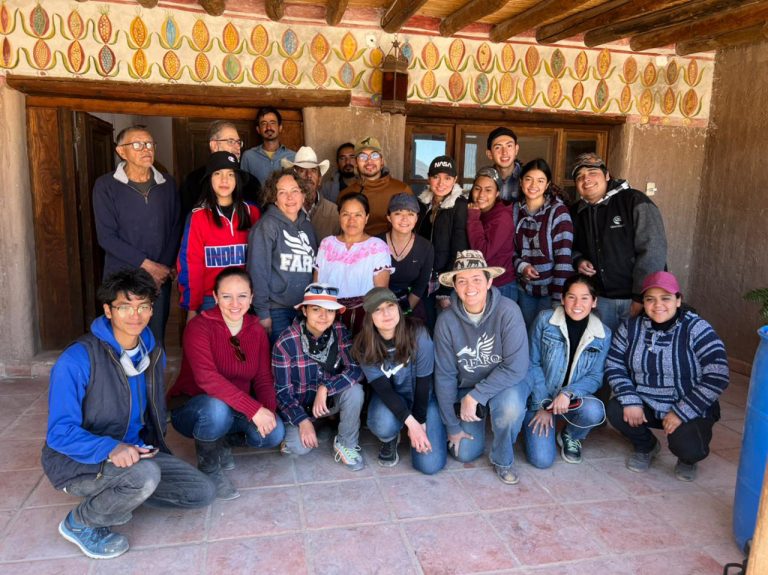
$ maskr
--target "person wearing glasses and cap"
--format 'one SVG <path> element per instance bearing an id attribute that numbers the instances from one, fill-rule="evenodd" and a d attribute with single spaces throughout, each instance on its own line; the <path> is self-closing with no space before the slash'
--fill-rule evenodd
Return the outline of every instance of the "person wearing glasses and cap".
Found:
<path id="1" fill-rule="evenodd" d="M 184 335 L 182 365 L 178 378 L 168 394 L 172 425 L 182 435 L 194 439 L 199 469 L 212 479 L 216 487 L 217 498 L 225 500 L 237 498 L 240 494 L 223 471 L 233 469 L 235 464 L 230 447 L 231 440 L 244 437 L 246 446 L 257 448 L 275 448 L 283 439 L 285 431 L 281 420 L 276 415 L 276 401 L 272 372 L 270 368 L 270 346 L 266 333 L 255 316 L 248 314 L 253 296 L 252 282 L 246 270 L 234 267 L 225 269 L 217 276 L 213 291 L 216 307 L 203 311 L 187 324 Z"/>
<path id="2" fill-rule="evenodd" d="M 171 285 L 175 271 L 174 266 L 181 233 L 179 200 L 174 179 L 169 174 L 162 174 L 153 167 L 155 156 L 155 143 L 152 135 L 145 126 L 136 125 L 123 129 L 117 136 L 116 151 L 122 160 L 115 171 L 99 177 L 95 183 L 92 196 L 95 228 L 98 242 L 105 252 L 104 278 L 121 269 L 143 268 L 154 278 L 159 292 L 149 326 L 158 345 L 163 346 L 165 329 L 170 309 Z"/>
<path id="3" fill-rule="evenodd" d="M 148 327 L 157 291 L 155 282 L 148 272 L 136 268 L 113 273 L 105 279 L 97 292 L 104 314 L 93 321 L 89 333 L 81 337 L 63 352 L 52 369 L 50 379 L 48 428 L 42 455 L 43 470 L 54 487 L 82 500 L 59 525 L 59 533 L 89 557 L 102 560 L 117 557 L 129 549 L 127 537 L 111 531 L 112 526 L 125 524 L 131 519 L 133 511 L 146 501 L 156 507 L 196 508 L 208 505 L 215 497 L 214 487 L 208 477 L 187 463 L 172 456 L 165 442 L 166 420 L 164 389 L 165 354 Z"/>
<path id="4" fill-rule="evenodd" d="M 348 331 L 337 318 L 337 312 L 342 314 L 346 308 L 337 301 L 338 289 L 326 284 L 312 283 L 304 290 L 304 299 L 295 307 L 301 314 L 279 336 L 272 350 L 272 361 L 279 414 L 286 422 L 286 435 L 280 452 L 286 455 L 304 455 L 319 445 L 315 426 L 321 418 L 339 414 L 338 432 L 333 441 L 334 459 L 352 471 L 362 470 L 365 464 L 358 442 L 364 393 L 360 383 L 363 371 L 350 355 L 351 341 Z"/>

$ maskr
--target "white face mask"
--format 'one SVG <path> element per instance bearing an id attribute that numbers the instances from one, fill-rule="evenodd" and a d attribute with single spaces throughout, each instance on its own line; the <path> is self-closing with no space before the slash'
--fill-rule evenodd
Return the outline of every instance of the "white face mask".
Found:
<path id="1" fill-rule="evenodd" d="M 142 373 L 149 367 L 150 360 L 148 352 L 142 340 L 139 337 L 139 350 L 138 352 L 141 358 L 136 366 L 130 355 L 124 349 L 120 357 L 120 362 L 126 376 L 133 377 Z"/>

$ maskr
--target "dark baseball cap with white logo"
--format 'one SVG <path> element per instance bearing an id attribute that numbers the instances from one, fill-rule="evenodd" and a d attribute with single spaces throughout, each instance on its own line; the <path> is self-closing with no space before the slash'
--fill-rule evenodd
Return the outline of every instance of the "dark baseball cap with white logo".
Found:
<path id="1" fill-rule="evenodd" d="M 432 177 L 440 173 L 444 173 L 452 177 L 456 177 L 457 173 L 454 160 L 450 156 L 444 155 L 443 156 L 439 156 L 432 160 L 428 173 L 428 177 Z"/>

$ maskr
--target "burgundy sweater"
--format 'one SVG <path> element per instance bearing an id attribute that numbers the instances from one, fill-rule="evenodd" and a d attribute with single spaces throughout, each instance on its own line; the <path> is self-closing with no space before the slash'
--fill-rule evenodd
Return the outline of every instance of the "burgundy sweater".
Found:
<path id="1" fill-rule="evenodd" d="M 262 406 L 274 412 L 276 408 L 276 398 L 271 367 L 271 352 L 267 335 L 255 316 L 249 315 L 244 316 L 242 330 L 237 334 L 246 362 L 239 361 L 230 340 L 231 334 L 217 306 L 196 316 L 186 326 L 183 339 L 183 359 L 180 373 L 168 396 L 208 394 L 224 402 L 232 408 L 251 419 Z"/>
<path id="2" fill-rule="evenodd" d="M 489 266 L 499 266 L 505 268 L 506 272 L 494 280 L 494 286 L 502 286 L 514 281 L 516 277 L 513 261 L 514 255 L 514 236 L 515 230 L 512 210 L 502 202 L 497 200 L 495 204 L 489 211 L 484 213 L 477 209 L 468 209 L 467 232 L 470 248 L 481 251 L 484 255 Z"/>

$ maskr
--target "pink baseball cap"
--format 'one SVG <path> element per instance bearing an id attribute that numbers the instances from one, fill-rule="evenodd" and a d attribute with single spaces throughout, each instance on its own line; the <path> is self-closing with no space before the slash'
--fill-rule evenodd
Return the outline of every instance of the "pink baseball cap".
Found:
<path id="1" fill-rule="evenodd" d="M 659 288 L 669 293 L 674 294 L 681 293 L 680 287 L 678 281 L 672 273 L 664 271 L 660 271 L 649 274 L 644 280 L 642 287 L 642 293 L 643 293 L 652 288 Z"/>

